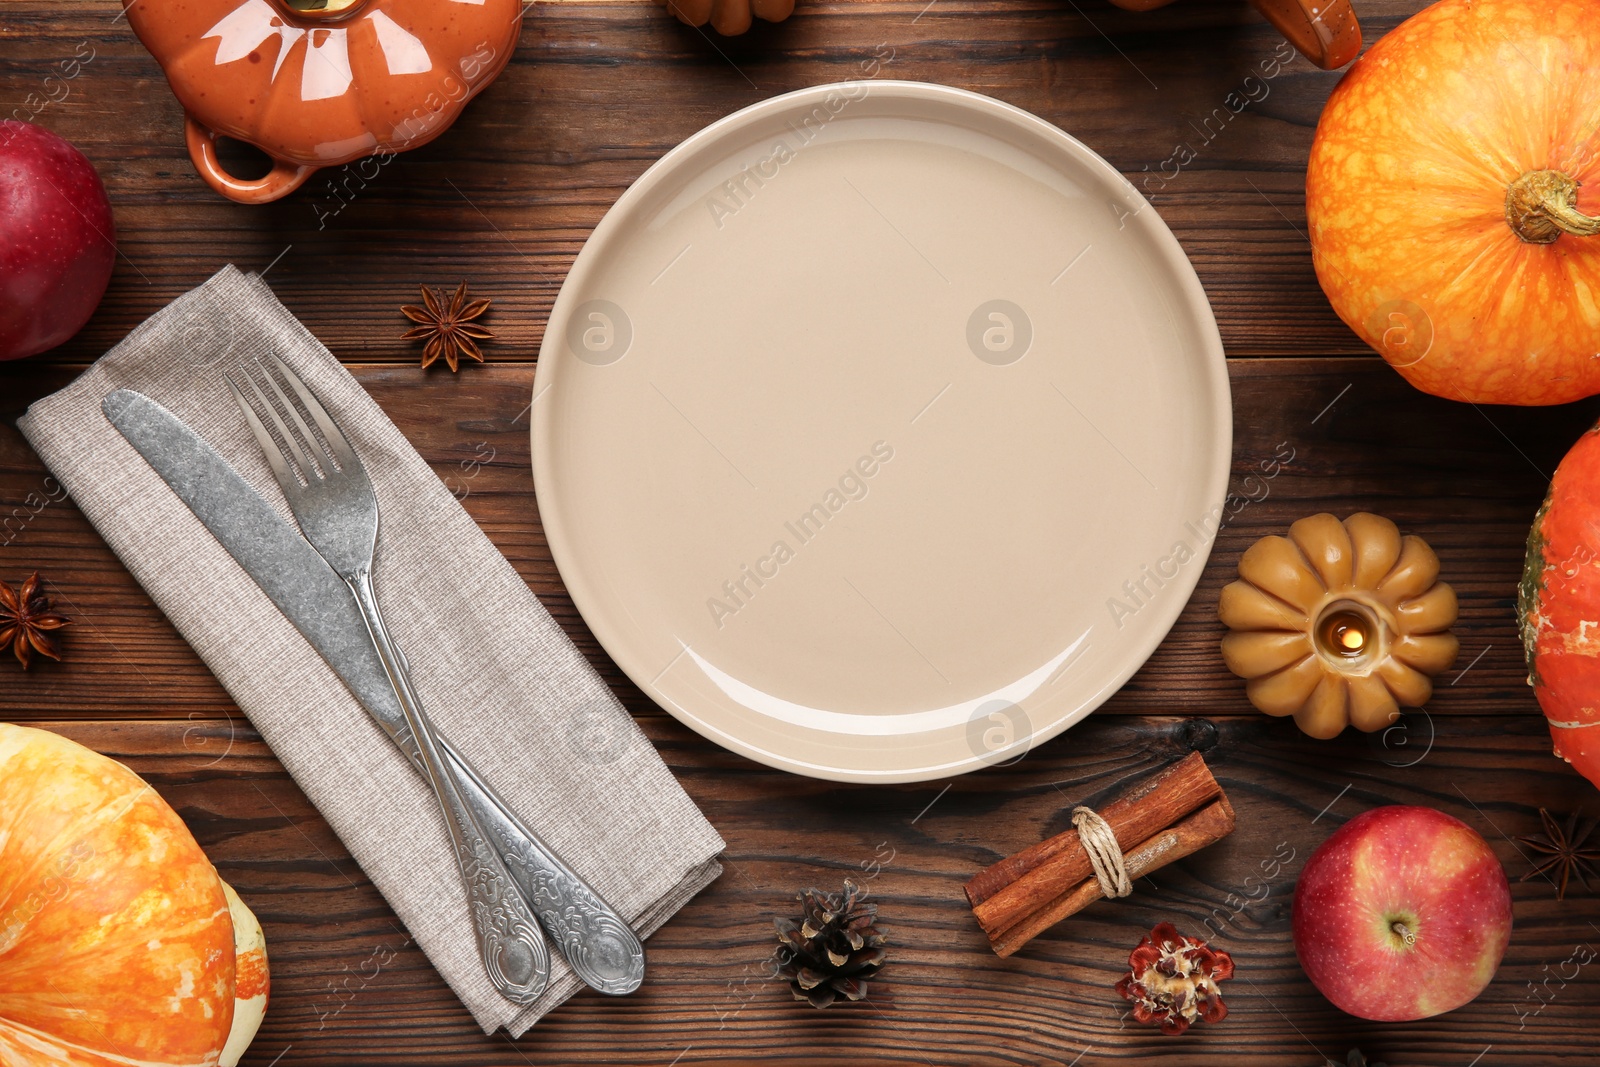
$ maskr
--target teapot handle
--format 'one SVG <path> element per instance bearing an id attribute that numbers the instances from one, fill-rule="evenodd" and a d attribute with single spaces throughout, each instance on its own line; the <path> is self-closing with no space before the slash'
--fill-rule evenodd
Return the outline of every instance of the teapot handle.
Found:
<path id="1" fill-rule="evenodd" d="M 1322 70 L 1333 70 L 1342 67 L 1356 57 L 1362 46 L 1361 30 L 1349 0 L 1250 0 L 1252 6 L 1289 40 L 1301 54 Z"/>
<path id="2" fill-rule="evenodd" d="M 210 187 L 226 198 L 243 204 L 263 204 L 277 200 L 292 193 L 308 180 L 317 168 L 279 161 L 267 175 L 255 180 L 238 179 L 224 171 L 216 151 L 216 133 L 203 125 L 186 112 L 185 123 L 188 150 L 195 168 Z"/>
<path id="3" fill-rule="evenodd" d="M 1338 69 L 1354 59 L 1361 49 L 1362 39 L 1359 25 L 1349 0 L 1250 0 L 1251 4 L 1309 60 L 1321 69 L 1329 70 Z M 1126 10 L 1144 12 L 1165 6 L 1173 0 L 1110 0 L 1114 5 Z"/>

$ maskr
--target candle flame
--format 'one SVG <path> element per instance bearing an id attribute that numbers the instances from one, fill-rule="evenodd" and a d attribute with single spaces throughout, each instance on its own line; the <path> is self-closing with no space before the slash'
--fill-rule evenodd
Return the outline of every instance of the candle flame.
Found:
<path id="1" fill-rule="evenodd" d="M 1314 635 L 1320 648 L 1326 652 L 1342 658 L 1354 659 L 1363 655 L 1371 636 L 1369 621 L 1354 611 L 1338 611 L 1321 620 Z"/>

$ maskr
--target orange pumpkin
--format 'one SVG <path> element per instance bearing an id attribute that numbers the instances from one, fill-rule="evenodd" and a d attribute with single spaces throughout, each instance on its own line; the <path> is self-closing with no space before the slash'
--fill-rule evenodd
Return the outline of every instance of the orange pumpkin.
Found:
<path id="1" fill-rule="evenodd" d="M 1595 503 L 1600 500 L 1600 427 L 1581 437 L 1557 467 L 1548 493 L 1529 534 L 1524 572 L 1519 590 L 1518 611 L 1531 685 L 1549 723 L 1556 755 L 1600 787 L 1600 532 L 1595 523 Z"/>
<path id="2" fill-rule="evenodd" d="M 10 1067 L 151 1067 L 235 1063 L 260 1021 L 266 995 L 265 952 L 258 925 L 241 902 L 235 924 L 226 887 L 177 814 L 145 783 L 124 766 L 49 732 L 0 724 L 0 1063 Z"/>
<path id="3" fill-rule="evenodd" d="M 131 26 L 165 71 L 172 89 L 187 110 L 187 141 L 196 170 L 218 193 L 243 203 L 264 203 L 289 194 L 318 170 L 368 156 L 409 150 L 429 142 L 451 125 L 469 100 L 495 79 L 510 58 L 523 16 L 522 0 L 327 0 L 324 6 L 273 0 L 123 0 Z M 225 172 L 214 150 L 218 133 L 253 144 L 277 161 L 273 171 L 259 180 L 240 180 Z"/>
<path id="4" fill-rule="evenodd" d="M 1333 93 L 1319 123 L 1308 167 L 1306 209 L 1317 277 L 1338 315 L 1418 388 L 1439 396 L 1478 403 L 1538 405 L 1568 402 L 1600 391 L 1600 296 L 1600 189 L 1593 184 L 1600 171 L 1600 8 L 1593 0 L 1441 0 L 1383 37 L 1354 65 Z"/>

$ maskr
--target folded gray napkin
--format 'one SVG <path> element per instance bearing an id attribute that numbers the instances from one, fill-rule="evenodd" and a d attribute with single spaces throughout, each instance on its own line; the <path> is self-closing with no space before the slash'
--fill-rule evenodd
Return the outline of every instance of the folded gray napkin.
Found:
<path id="1" fill-rule="evenodd" d="M 19 427 L 79 507 L 229 692 L 487 1033 L 503 1027 L 516 1037 L 582 986 L 556 953 L 549 990 L 532 1006 L 520 1009 L 500 996 L 484 973 L 443 819 L 428 788 L 315 651 L 105 417 L 100 402 L 116 388 L 136 389 L 166 407 L 212 444 L 285 520 L 292 515 L 222 378 L 224 369 L 274 351 L 317 393 L 366 463 L 383 513 L 376 577 L 381 608 L 411 663 L 420 697 L 439 727 L 515 810 L 645 936 L 719 875 L 722 843 L 632 720 L 513 569 L 365 391 L 257 279 L 229 267 L 148 320 L 68 387 L 32 405 Z"/>

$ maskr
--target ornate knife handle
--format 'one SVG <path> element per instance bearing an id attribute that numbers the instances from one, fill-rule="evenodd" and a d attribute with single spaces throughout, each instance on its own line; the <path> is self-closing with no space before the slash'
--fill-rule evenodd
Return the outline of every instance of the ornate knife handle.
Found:
<path id="1" fill-rule="evenodd" d="M 466 889 L 479 948 L 486 971 L 499 993 L 518 1005 L 531 1004 L 548 986 L 550 961 L 548 947 L 528 900 L 464 797 L 455 774 L 447 764 L 431 722 L 414 691 L 403 654 L 388 635 L 373 590 L 370 571 L 364 569 L 345 579 L 361 612 L 374 645 L 395 692 L 410 731 L 410 745 L 441 806 Z"/>
<path id="2" fill-rule="evenodd" d="M 645 975 L 645 953 L 640 939 L 616 911 L 515 815 L 446 739 L 439 738 L 462 795 L 494 843 L 513 879 L 521 888 L 546 932 L 552 937 L 576 974 L 589 986 L 604 994 L 624 995 L 639 989 Z"/>
<path id="3" fill-rule="evenodd" d="M 461 795 L 532 907 L 538 919 L 583 983 L 606 995 L 627 995 L 641 987 L 647 967 L 643 943 L 623 918 L 545 842 L 529 828 L 442 733 L 434 733 Z M 421 755 L 413 737 L 404 732 L 393 739 L 413 765 L 426 778 Z"/>

